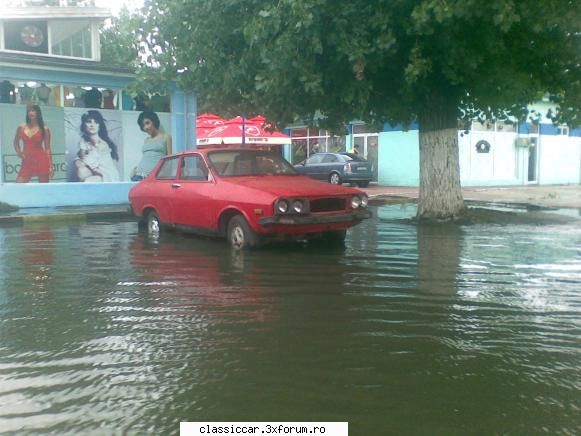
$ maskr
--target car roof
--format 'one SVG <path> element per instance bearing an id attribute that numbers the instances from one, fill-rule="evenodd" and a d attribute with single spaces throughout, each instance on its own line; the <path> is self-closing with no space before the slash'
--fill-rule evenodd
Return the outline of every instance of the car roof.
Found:
<path id="1" fill-rule="evenodd" d="M 201 148 L 177 152 L 165 157 L 173 157 L 197 153 L 205 155 L 215 152 L 230 152 L 234 151 L 253 152 L 271 152 L 273 151 L 263 148 L 237 147 L 223 147 Z"/>

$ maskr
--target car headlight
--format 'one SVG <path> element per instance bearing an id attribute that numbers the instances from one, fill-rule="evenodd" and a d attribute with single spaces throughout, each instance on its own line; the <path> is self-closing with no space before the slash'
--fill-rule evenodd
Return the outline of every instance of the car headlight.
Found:
<path id="1" fill-rule="evenodd" d="M 294 212 L 299 214 L 303 212 L 304 209 L 304 205 L 302 201 L 300 200 L 294 200 L 292 206 Z"/>
<path id="2" fill-rule="evenodd" d="M 288 201 L 284 200 L 279 200 L 277 203 L 277 204 L 276 208 L 279 213 L 283 213 L 283 214 L 287 213 L 289 209 L 289 205 Z"/>
<path id="3" fill-rule="evenodd" d="M 361 207 L 366 208 L 368 205 L 368 196 L 364 194 L 365 195 L 361 195 Z"/>
<path id="4" fill-rule="evenodd" d="M 351 207 L 354 209 L 356 209 L 360 207 L 362 202 L 361 203 L 361 198 L 357 195 L 356 195 L 352 197 L 351 202 Z"/>

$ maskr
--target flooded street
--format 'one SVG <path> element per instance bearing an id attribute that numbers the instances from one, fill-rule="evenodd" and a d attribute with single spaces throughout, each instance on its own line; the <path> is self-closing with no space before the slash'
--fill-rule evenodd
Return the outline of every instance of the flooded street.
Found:
<path id="1" fill-rule="evenodd" d="M 530 223 L 417 226 L 406 220 L 416 214 L 413 204 L 374 207 L 374 218 L 349 231 L 345 248 L 326 248 L 299 244 L 274 246 L 240 253 L 231 250 L 225 243 L 176 233 L 164 235 L 159 241 L 148 241 L 133 222 L 42 223 L 0 228 L 0 431 L 9 434 L 179 434 L 179 421 L 349 421 L 350 435 L 418 434 L 581 434 L 581 222 L 540 225 Z"/>

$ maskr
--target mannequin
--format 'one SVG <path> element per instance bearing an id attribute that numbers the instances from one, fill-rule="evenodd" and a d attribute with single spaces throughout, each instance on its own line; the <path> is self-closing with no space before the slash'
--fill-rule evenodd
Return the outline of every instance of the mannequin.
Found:
<path id="1" fill-rule="evenodd" d="M 34 89 L 30 87 L 25 83 L 18 89 L 18 91 L 20 100 L 20 104 L 25 104 L 27 105 L 32 104 Z"/>
<path id="2" fill-rule="evenodd" d="M 45 83 L 41 83 L 40 87 L 37 88 L 35 92 L 38 102 L 41 105 L 48 105 L 51 92 L 52 91 L 50 87 L 48 87 Z"/>
<path id="3" fill-rule="evenodd" d="M 0 84 L 0 103 L 15 103 L 15 99 L 16 95 L 14 86 L 11 82 L 7 80 L 3 80 Z"/>
<path id="4" fill-rule="evenodd" d="M 108 88 L 103 91 L 103 108 L 106 109 L 115 109 L 115 105 L 114 101 L 115 97 L 115 92 Z"/>
<path id="5" fill-rule="evenodd" d="M 72 89 L 72 92 L 74 96 L 74 107 L 78 107 L 83 108 L 85 107 L 84 95 L 85 91 L 82 87 L 76 87 Z"/>
<path id="6" fill-rule="evenodd" d="M 96 87 L 92 87 L 91 89 L 84 94 L 85 106 L 88 108 L 101 108 L 102 102 L 102 94 Z"/>

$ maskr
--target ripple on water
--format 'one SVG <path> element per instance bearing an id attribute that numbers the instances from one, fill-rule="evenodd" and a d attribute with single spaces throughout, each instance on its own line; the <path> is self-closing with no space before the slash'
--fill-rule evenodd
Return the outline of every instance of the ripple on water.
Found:
<path id="1" fill-rule="evenodd" d="M 487 225 L 416 226 L 405 220 L 415 213 L 414 207 L 386 206 L 374 210 L 374 218 L 351 230 L 343 249 L 294 244 L 236 253 L 222 243 L 173 233 L 152 242 L 137 233 L 133 223 L 61 224 L 0 229 L 0 408 L 2 430 L 16 434 L 133 433 L 177 434 L 179 420 L 311 420 L 348 421 L 355 434 L 406 434 L 438 432 L 452 434 L 463 428 L 479 428 L 484 434 L 576 433 L 581 427 L 579 408 L 581 333 L 581 229 L 571 226 Z"/>

